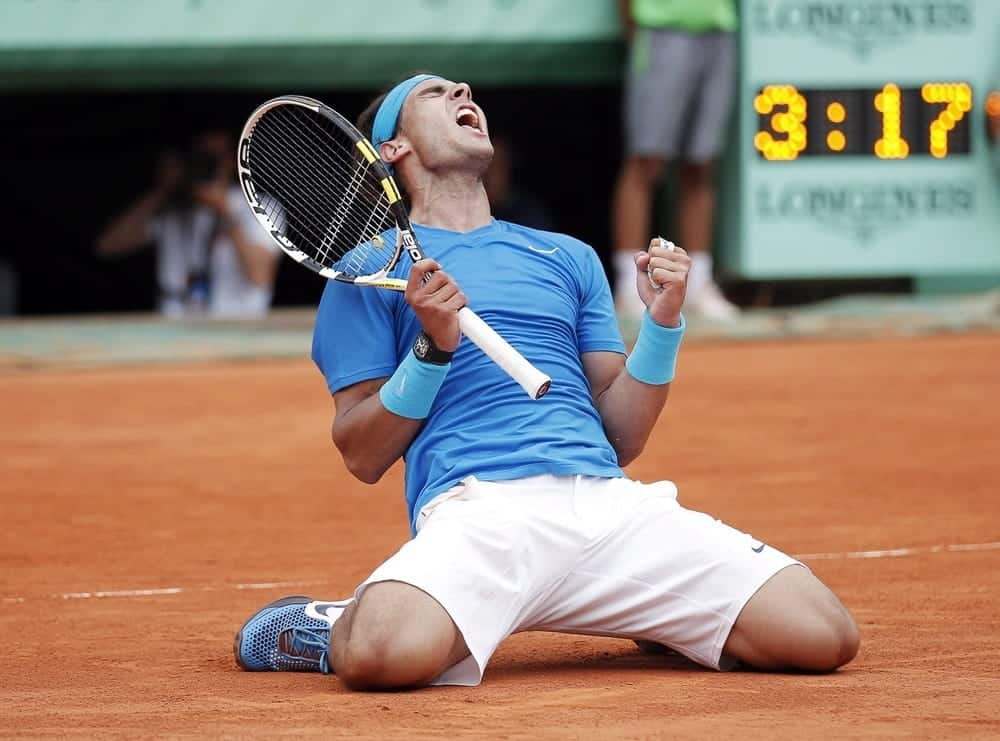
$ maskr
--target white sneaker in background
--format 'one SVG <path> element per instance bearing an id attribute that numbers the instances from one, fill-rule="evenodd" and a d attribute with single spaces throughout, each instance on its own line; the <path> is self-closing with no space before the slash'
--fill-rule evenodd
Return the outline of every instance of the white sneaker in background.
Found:
<path id="1" fill-rule="evenodd" d="M 621 250 L 614 253 L 615 282 L 614 299 L 617 319 L 632 322 L 637 322 L 641 320 L 646 307 L 638 293 L 636 285 L 636 272 L 634 252 Z"/>
<path id="2" fill-rule="evenodd" d="M 634 284 L 631 284 L 631 291 L 627 290 L 620 290 L 616 289 L 615 302 L 615 312 L 619 320 L 633 321 L 637 322 L 642 320 L 643 314 L 646 309 L 645 305 L 639 296 Z"/>
<path id="3" fill-rule="evenodd" d="M 741 312 L 738 307 L 726 299 L 717 285 L 714 281 L 707 281 L 694 293 L 689 289 L 684 306 L 684 312 L 693 317 L 722 321 L 730 321 L 739 317 Z"/>

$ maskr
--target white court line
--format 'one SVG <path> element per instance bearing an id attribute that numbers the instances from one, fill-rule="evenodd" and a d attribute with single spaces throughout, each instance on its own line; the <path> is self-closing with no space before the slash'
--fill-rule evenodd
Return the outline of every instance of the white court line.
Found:
<path id="1" fill-rule="evenodd" d="M 221 591 L 229 589 L 242 590 L 261 590 L 279 588 L 294 588 L 323 585 L 330 583 L 326 580 L 309 580 L 307 581 L 288 581 L 239 583 L 231 585 L 194 587 L 174 587 L 61 593 L 48 595 L 48 599 L 76 600 L 83 599 L 127 598 L 168 595 L 203 591 Z M 803 561 L 892 558 L 934 553 L 946 553 L 1000 550 L 1000 541 L 971 544 L 957 544 L 861 551 L 791 554 L 795 558 Z M 1 604 L 18 604 L 26 602 L 29 598 L 18 596 L 0 598 Z"/>
<path id="2" fill-rule="evenodd" d="M 826 560 L 882 558 L 901 557 L 925 553 L 958 552 L 996 550 L 1000 548 L 1000 542 L 986 542 L 988 543 L 942 545 L 882 550 L 856 551 L 850 552 L 800 554 L 793 556 L 800 560 Z"/>
<path id="3" fill-rule="evenodd" d="M 234 588 L 238 590 L 255 590 L 275 588 L 285 588 L 309 586 L 328 584 L 329 580 L 313 580 L 311 581 L 292 581 L 274 582 L 244 583 L 236 584 Z M 204 588 L 204 591 L 209 591 L 213 588 Z"/>
<path id="4" fill-rule="evenodd" d="M 197 588 L 173 587 L 120 590 L 108 590 L 84 592 L 73 592 L 48 595 L 48 599 L 60 599 L 65 600 L 119 598 L 170 595 L 188 592 L 209 591 L 219 591 L 227 589 L 246 590 L 256 590 L 312 586 L 328 584 L 328 580 L 311 580 L 309 581 L 289 581 L 246 583 L 238 583 L 234 585 L 218 586 L 205 586 Z M 27 598 L 23 597 L 2 597 L 0 603 L 15 604 L 25 602 Z"/>
<path id="5" fill-rule="evenodd" d="M 88 592 L 81 592 L 65 593 L 57 595 L 51 595 L 52 598 L 59 598 L 67 600 L 74 599 L 84 599 L 118 597 L 129 597 L 152 596 L 172 594 L 176 594 L 184 592 L 184 588 L 178 587 L 171 587 L 167 588 L 155 588 L 128 590 L 112 590 Z"/>

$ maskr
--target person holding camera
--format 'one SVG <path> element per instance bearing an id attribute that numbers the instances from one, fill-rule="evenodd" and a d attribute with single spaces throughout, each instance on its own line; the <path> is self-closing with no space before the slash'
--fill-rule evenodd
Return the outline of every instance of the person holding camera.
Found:
<path id="1" fill-rule="evenodd" d="M 278 249 L 255 220 L 235 183 L 235 160 L 231 137 L 224 132 L 211 131 L 196 135 L 188 154 L 167 153 L 161 158 L 153 187 L 111 222 L 97 239 L 97 254 L 108 257 L 130 253 L 151 243 L 156 245 L 160 312 L 169 317 L 178 318 L 204 313 L 218 318 L 253 318 L 265 315 L 270 305 L 279 256 Z"/>

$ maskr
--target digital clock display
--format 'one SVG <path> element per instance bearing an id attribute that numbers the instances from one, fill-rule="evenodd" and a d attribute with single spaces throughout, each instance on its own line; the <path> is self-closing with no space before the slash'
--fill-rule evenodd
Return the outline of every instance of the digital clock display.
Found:
<path id="1" fill-rule="evenodd" d="M 762 87 L 754 98 L 753 105 L 758 117 L 758 129 L 752 141 L 760 157 L 769 161 L 790 161 L 806 156 L 868 156 L 885 160 L 900 160 L 918 156 L 941 159 L 970 153 L 969 111 L 974 107 L 972 86 L 965 82 L 930 82 L 914 87 L 903 87 L 889 81 L 880 88 L 830 89 L 802 89 L 790 84 L 773 84 Z"/>
<path id="2" fill-rule="evenodd" d="M 735 153 L 722 170 L 716 259 L 721 273 L 743 279 L 764 281 L 839 278 L 910 277 L 915 290 L 952 290 L 972 275 L 971 285 L 1000 286 L 1000 118 L 1000 93 L 1000 28 L 1000 0 L 741 0 L 738 89 L 730 151 Z M 941 245 L 947 245 L 947 259 L 940 260 Z"/>

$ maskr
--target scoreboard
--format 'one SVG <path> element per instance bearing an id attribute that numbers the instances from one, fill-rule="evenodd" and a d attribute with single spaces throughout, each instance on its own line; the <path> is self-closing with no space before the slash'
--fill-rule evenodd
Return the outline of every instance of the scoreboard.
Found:
<path id="1" fill-rule="evenodd" d="M 720 255 L 727 272 L 752 279 L 1000 274 L 1000 160 L 987 132 L 987 108 L 998 106 L 992 91 L 1000 87 L 1000 0 L 745 0 L 741 5 L 741 59 L 738 103 L 734 106 L 734 139 L 720 212 L 722 235 Z"/>

